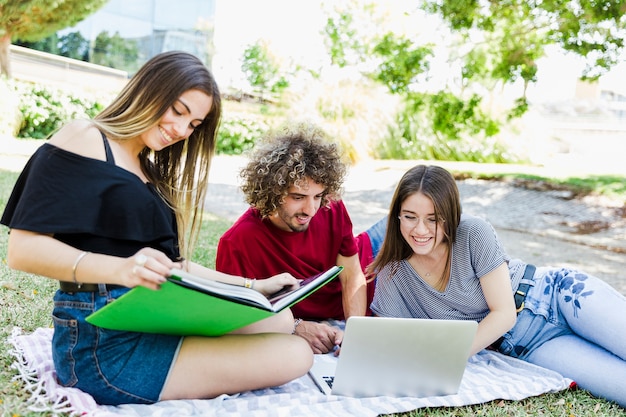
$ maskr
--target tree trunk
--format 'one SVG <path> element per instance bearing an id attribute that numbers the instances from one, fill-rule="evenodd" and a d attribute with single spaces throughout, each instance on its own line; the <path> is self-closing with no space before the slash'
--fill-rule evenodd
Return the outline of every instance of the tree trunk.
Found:
<path id="1" fill-rule="evenodd" d="M 11 35 L 8 33 L 6 33 L 2 36 L 0 36 L 0 75 L 4 75 L 8 78 L 12 78 L 11 65 L 9 54 L 9 49 L 11 42 Z"/>

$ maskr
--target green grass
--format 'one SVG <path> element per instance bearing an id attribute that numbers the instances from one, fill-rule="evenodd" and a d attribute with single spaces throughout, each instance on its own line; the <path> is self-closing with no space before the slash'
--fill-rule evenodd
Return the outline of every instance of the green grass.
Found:
<path id="1" fill-rule="evenodd" d="M 590 195 L 601 195 L 620 200 L 626 202 L 626 176 L 614 175 L 595 175 L 584 177 L 551 178 L 543 176 L 520 173 L 508 173 L 500 174 L 488 173 L 477 171 L 460 171 L 455 173 L 456 179 L 469 178 L 508 181 L 515 183 L 520 186 L 540 190 L 566 190 L 570 192 L 573 198 L 579 198 Z"/>
<path id="2" fill-rule="evenodd" d="M 12 330 L 16 326 L 29 333 L 40 327 L 51 327 L 50 314 L 53 294 L 57 287 L 55 281 L 11 270 L 6 266 L 7 230 L 4 226 L 0 236 L 0 337 L 2 341 L 0 345 L 0 411 L 2 416 L 44 417 L 51 414 L 29 411 L 26 402 L 28 396 L 20 382 L 14 381 L 15 372 L 11 367 L 13 359 L 9 352 L 10 346 L 6 341 Z M 497 401 L 471 406 L 448 408 L 422 409 L 411 412 L 392 415 L 406 417 L 431 416 L 505 416 L 509 417 L 534 416 L 626 416 L 626 410 L 600 399 L 594 398 L 582 390 L 568 390 L 557 393 L 547 394 L 519 401 Z M 219 236 L 230 226 L 230 222 L 207 213 L 194 256 L 194 260 L 213 268 L 216 246 Z M 9 194 L 17 177 L 16 173 L 0 170 L 0 213 L 4 209 Z M 625 195 L 622 184 L 621 195 Z"/>

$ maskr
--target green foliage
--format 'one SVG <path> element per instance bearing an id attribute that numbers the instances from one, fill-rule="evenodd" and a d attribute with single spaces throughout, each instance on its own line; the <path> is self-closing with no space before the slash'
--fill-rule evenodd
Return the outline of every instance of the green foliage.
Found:
<path id="1" fill-rule="evenodd" d="M 346 67 L 349 63 L 348 54 L 350 50 L 359 50 L 361 46 L 356 37 L 356 31 L 352 28 L 353 16 L 348 12 L 341 12 L 334 16 L 328 18 L 324 30 L 327 37 L 325 39 L 332 63 L 340 67 Z"/>
<path id="2" fill-rule="evenodd" d="M 217 147 L 216 151 L 218 154 L 235 155 L 241 155 L 253 147 L 256 141 L 268 131 L 270 127 L 266 122 L 261 119 L 244 115 L 234 114 L 236 115 L 225 116 L 221 124 L 218 134 Z"/>
<path id="3" fill-rule="evenodd" d="M 101 99 L 92 96 L 69 93 L 52 87 L 22 82 L 11 81 L 0 84 L 0 89 L 4 88 L 12 94 L 3 97 L 14 97 L 13 102 L 5 101 L 0 102 L 0 106 L 6 105 L 7 111 L 1 113 L 0 117 L 6 117 L 10 114 L 9 110 L 19 109 L 19 119 L 12 124 L 19 127 L 13 132 L 5 132 L 11 134 L 17 132 L 16 136 L 22 138 L 44 139 L 48 137 L 55 131 L 71 120 L 79 118 L 92 118 L 104 108 Z M 218 134 L 217 153 L 221 154 L 236 155 L 242 154 L 253 146 L 256 140 L 269 130 L 269 125 L 264 118 L 238 113 L 227 113 L 223 119 Z M 8 123 L 2 126 L 12 126 Z"/>
<path id="4" fill-rule="evenodd" d="M 59 36 L 55 33 L 47 37 L 33 41 L 23 41 L 18 39 L 15 43 L 16 45 L 36 50 L 53 54 L 59 54 L 60 51 L 59 46 Z"/>
<path id="5" fill-rule="evenodd" d="M 25 41 L 36 41 L 47 37 L 59 30 L 73 26 L 103 6 L 109 0 L 68 0 L 60 1 L 38 0 L 23 0 L 19 1 L 9 0 L 0 0 L 0 73 L 12 77 L 8 54 L 10 41 L 18 39 Z"/>
<path id="6" fill-rule="evenodd" d="M 480 109 L 482 98 L 475 93 L 466 100 L 447 91 L 441 91 L 432 94 L 422 93 L 414 93 L 408 96 L 408 103 L 416 113 L 425 112 L 435 135 L 448 140 L 461 140 L 465 134 L 472 136 L 482 134 L 486 137 L 491 137 L 499 133 L 499 123 Z"/>
<path id="7" fill-rule="evenodd" d="M 518 162 L 495 137 L 499 130 L 498 123 L 487 116 L 480 109 L 480 98 L 473 95 L 467 102 L 445 91 L 434 94 L 411 94 L 402 111 L 398 113 L 395 124 L 390 126 L 388 136 L 377 145 L 378 156 L 383 159 L 414 159 L 462 161 L 497 163 Z"/>
<path id="8" fill-rule="evenodd" d="M 390 93 L 401 97 L 404 105 L 396 117 L 396 126 L 389 126 L 389 135 L 379 140 L 375 148 L 381 158 L 415 158 L 496 162 L 514 162 L 494 137 L 500 132 L 502 121 L 486 113 L 480 96 L 476 94 L 464 94 L 460 91 L 472 82 L 488 80 L 492 85 L 496 71 L 510 70 L 531 78 L 535 74 L 520 62 L 513 63 L 515 55 L 507 56 L 506 65 L 497 69 L 487 48 L 477 48 L 470 50 L 467 56 L 467 67 L 462 67 L 461 90 L 455 93 L 453 86 L 445 85 L 437 89 L 427 90 L 423 87 L 428 81 L 427 74 L 430 68 L 430 61 L 435 55 L 435 46 L 428 43 L 421 44 L 404 35 L 397 35 L 395 31 L 385 33 L 377 37 L 365 38 L 356 28 L 357 23 L 351 17 L 351 11 L 337 11 L 336 18 L 329 18 L 326 33 L 334 37 L 328 41 L 343 58 L 351 50 L 354 55 L 366 50 L 370 53 L 360 57 L 362 61 L 370 60 L 370 77 L 385 86 Z M 527 108 L 524 100 L 510 113 L 510 117 L 521 115 Z M 349 38 L 359 36 L 359 40 Z M 489 64 L 492 70 L 487 70 Z"/>
<path id="9" fill-rule="evenodd" d="M 59 39 L 59 55 L 78 60 L 89 61 L 89 41 L 83 37 L 81 33 L 77 31 L 61 36 Z"/>
<path id="10" fill-rule="evenodd" d="M 503 2 L 470 0 L 427 0 L 411 7 L 409 3 L 401 12 L 403 21 L 385 20 L 385 16 L 393 12 L 391 7 L 375 15 L 380 2 L 360 2 L 353 0 L 334 0 L 328 15 L 325 30 L 327 48 L 334 64 L 341 67 L 351 65 L 388 88 L 391 93 L 401 97 L 406 105 L 397 117 L 398 126 L 389 127 L 391 134 L 378 148 L 384 157 L 408 157 L 418 154 L 444 159 L 473 160 L 500 160 L 513 162 L 494 138 L 510 123 L 524 115 L 529 109 L 526 93 L 527 85 L 537 81 L 537 63 L 549 45 L 557 45 L 586 59 L 589 66 L 582 77 L 594 77 L 611 67 L 623 53 L 626 34 L 626 4 L 622 1 L 600 2 L 589 0 L 574 3 L 558 0 L 533 1 L 513 0 Z M 494 96 L 507 85 L 513 85 L 518 80 L 522 81 L 519 96 L 510 103 L 485 106 L 475 93 Z M 430 77 L 440 74 L 429 74 L 432 60 L 444 58 L 452 74 L 429 85 Z M 440 19 L 441 24 L 431 36 L 424 36 L 419 23 Z M 415 149 L 416 136 L 420 138 L 420 147 L 427 143 L 432 149 Z M 437 42 L 437 49 L 427 42 Z M 480 157 L 481 152 L 488 156 Z"/>
<path id="11" fill-rule="evenodd" d="M 139 49 L 137 43 L 133 40 L 123 39 L 118 32 L 111 36 L 107 31 L 102 31 L 97 36 L 95 40 L 91 61 L 96 64 L 127 71 L 131 73 L 135 71 L 139 54 Z"/>
<path id="12" fill-rule="evenodd" d="M 42 85 L 26 83 L 14 83 L 15 90 L 19 98 L 19 107 L 22 117 L 22 121 L 17 136 L 23 138 L 44 139 L 70 120 L 80 118 L 91 118 L 103 109 L 103 105 L 94 98 L 86 95 L 81 96 L 65 92 L 59 89 Z"/>
<path id="13" fill-rule="evenodd" d="M 109 0 L 68 0 L 60 1 L 38 0 L 23 0 L 19 1 L 5 0 L 0 0 L 0 33 L 8 33 L 12 40 L 19 39 L 26 41 L 34 41 L 45 38 L 62 29 L 73 26 L 102 7 Z"/>
<path id="14" fill-rule="evenodd" d="M 284 74 L 281 74 L 280 66 L 277 61 L 270 53 L 268 46 L 263 41 L 259 41 L 247 47 L 244 51 L 241 68 L 251 86 L 256 89 L 262 94 L 270 92 L 275 93 L 280 93 L 289 86 L 289 82 Z"/>
<path id="15" fill-rule="evenodd" d="M 327 2 L 332 5 L 332 10 L 327 11 L 328 16 L 323 31 L 325 35 L 324 41 L 332 64 L 340 68 L 357 65 L 363 62 L 370 53 L 373 40 L 377 35 L 376 24 L 376 3 L 371 1 L 365 2 L 358 0 L 343 0 Z"/>
<path id="16" fill-rule="evenodd" d="M 16 40 L 16 45 L 21 46 L 40 51 L 84 61 L 88 61 L 89 57 L 89 41 L 83 37 L 79 31 L 71 32 L 59 37 L 57 33 L 53 34 L 46 38 L 32 42 Z"/>
<path id="17" fill-rule="evenodd" d="M 509 121 L 522 117 L 529 109 L 529 105 L 528 101 L 524 96 L 515 100 L 515 105 L 511 108 L 506 116 L 508 122 Z"/>
<path id="18" fill-rule="evenodd" d="M 277 69 L 270 59 L 266 48 L 260 41 L 252 45 L 251 45 L 244 50 L 243 59 L 241 67 L 242 71 L 246 74 L 247 79 L 251 86 L 265 90 L 269 88 L 270 80 L 277 74 Z"/>
<path id="19" fill-rule="evenodd" d="M 374 46 L 373 52 L 383 58 L 383 61 L 375 73 L 374 78 L 386 86 L 392 94 L 405 94 L 409 92 L 412 85 L 416 83 L 418 76 L 429 69 L 429 62 L 427 58 L 434 55 L 433 49 L 431 45 L 420 46 L 416 46 L 411 40 L 388 33 L 383 38 L 380 42 Z"/>
<path id="20" fill-rule="evenodd" d="M 529 2 L 525 0 L 511 0 L 504 2 L 491 1 L 486 3 L 475 0 L 433 0 L 424 2 L 422 6 L 425 11 L 440 16 L 449 26 L 453 32 L 469 38 L 469 33 L 482 34 L 499 64 L 495 70 L 504 79 L 521 75 L 526 80 L 530 80 L 534 73 L 534 61 L 544 54 L 545 45 L 555 44 L 586 59 L 588 65 L 583 74 L 583 78 L 596 78 L 618 62 L 623 51 L 626 37 L 626 22 L 623 18 L 626 12 L 626 3 L 618 0 L 610 1 L 580 0 L 574 3 L 560 0 L 549 0 Z"/>

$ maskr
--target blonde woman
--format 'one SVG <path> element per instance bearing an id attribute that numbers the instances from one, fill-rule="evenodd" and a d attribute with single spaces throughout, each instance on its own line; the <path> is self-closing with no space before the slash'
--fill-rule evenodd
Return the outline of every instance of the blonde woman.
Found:
<path id="1" fill-rule="evenodd" d="M 152 403 L 161 400 L 205 398 L 283 384 L 306 373 L 312 362 L 312 352 L 305 340 L 293 334 L 293 316 L 289 310 L 220 338 L 185 337 L 107 330 L 90 325 L 84 317 L 138 285 L 157 290 L 173 267 L 184 267 L 194 274 L 237 285 L 249 282 L 242 277 L 220 273 L 189 261 L 198 229 L 221 112 L 220 92 L 210 72 L 195 56 L 181 52 L 166 52 L 149 60 L 129 82 L 116 99 L 93 120 L 74 121 L 59 130 L 31 158 L 17 182 L 1 220 L 10 230 L 7 259 L 10 267 L 61 281 L 60 288 L 54 296 L 54 318 L 53 357 L 59 383 L 90 393 L 99 404 Z M 254 288 L 265 295 L 298 282 L 290 274 L 281 274 L 255 284 Z"/>

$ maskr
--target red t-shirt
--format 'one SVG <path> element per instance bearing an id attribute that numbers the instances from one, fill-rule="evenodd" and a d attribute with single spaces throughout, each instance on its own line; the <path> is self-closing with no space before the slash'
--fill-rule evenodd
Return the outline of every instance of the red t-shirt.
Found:
<path id="1" fill-rule="evenodd" d="M 338 254 L 348 257 L 369 249 L 369 257 L 365 253 L 360 263 L 371 261 L 371 246 L 368 239 L 360 235 L 358 239 L 353 236 L 352 223 L 343 202 L 335 201 L 327 208 L 321 207 L 311 220 L 308 229 L 303 232 L 288 232 L 275 227 L 269 220 L 260 218 L 258 210 L 250 207 L 219 240 L 216 261 L 216 269 L 229 274 L 262 279 L 287 271 L 297 278 L 306 278 L 326 270 L 336 264 Z M 295 317 L 314 320 L 333 319 L 344 319 L 341 295 L 341 284 L 338 279 L 334 279 L 311 295 L 291 308 Z"/>

